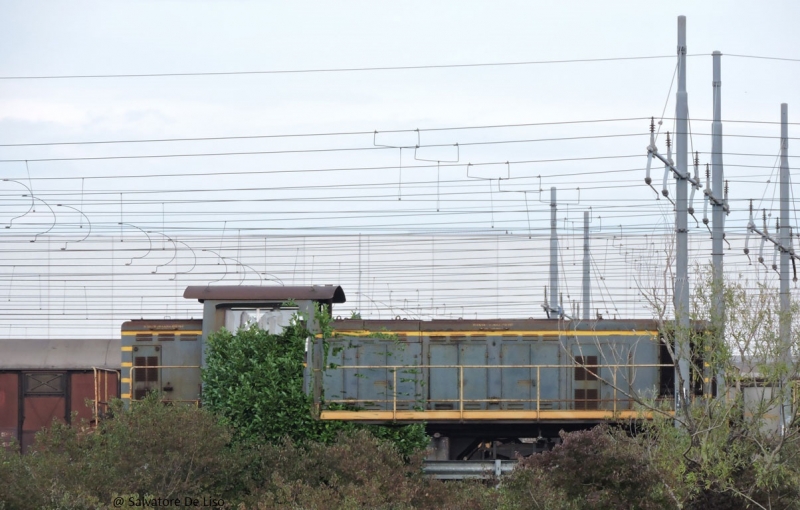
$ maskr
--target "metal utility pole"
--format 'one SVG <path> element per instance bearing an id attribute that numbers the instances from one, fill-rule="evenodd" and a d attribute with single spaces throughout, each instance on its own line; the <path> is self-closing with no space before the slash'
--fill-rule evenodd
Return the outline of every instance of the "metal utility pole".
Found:
<path id="1" fill-rule="evenodd" d="M 780 253 L 779 279 L 780 283 L 779 293 L 780 303 L 779 326 L 779 339 L 780 343 L 776 363 L 790 362 L 792 354 L 791 349 L 791 307 L 789 283 L 790 261 L 800 261 L 800 256 L 793 250 L 791 228 L 789 224 L 790 178 L 788 160 L 788 105 L 784 103 L 781 106 L 781 139 L 780 162 L 780 216 L 777 237 L 769 234 L 766 224 L 766 213 L 764 213 L 764 227 L 762 231 L 757 227 L 753 218 L 753 209 L 751 204 L 748 226 L 748 235 L 756 232 L 762 239 L 762 249 L 767 240 L 774 244 Z M 787 375 L 783 375 L 780 382 L 783 400 L 780 411 L 780 427 L 781 433 L 785 433 L 792 420 L 792 396 L 789 390 L 790 379 Z M 745 248 L 745 255 L 749 253 L 746 239 Z M 759 262 L 763 263 L 763 257 L 759 255 Z M 793 280 L 797 281 L 796 272 Z"/>
<path id="2" fill-rule="evenodd" d="M 721 115 L 721 55 L 720 51 L 713 51 L 713 107 L 711 163 L 712 167 L 712 188 L 705 191 L 712 203 L 712 264 L 713 268 L 712 279 L 713 304 L 712 313 L 712 326 L 715 342 L 711 348 L 718 348 L 718 342 L 722 342 L 724 338 L 724 316 L 725 312 L 723 293 L 723 253 L 724 223 L 726 204 L 723 200 L 723 172 L 722 155 L 723 147 Z M 704 364 L 704 396 L 710 399 L 712 392 L 712 380 L 717 374 L 711 373 L 711 368 L 706 360 Z M 709 348 L 706 354 L 711 353 Z M 718 392 L 721 389 L 718 384 Z"/>
<path id="3" fill-rule="evenodd" d="M 589 241 L 589 211 L 584 211 L 584 233 L 583 256 L 583 314 L 582 316 L 583 320 L 590 320 L 590 294 L 591 290 L 590 283 L 590 264 Z"/>
<path id="4" fill-rule="evenodd" d="M 688 95 L 686 89 L 686 16 L 678 16 L 678 87 L 676 95 L 676 131 L 675 135 L 676 157 L 676 264 L 676 277 L 674 290 L 676 331 L 674 348 L 677 357 L 678 371 L 675 378 L 676 411 L 688 401 L 689 394 L 690 370 L 690 336 L 688 254 L 688 200 L 687 177 L 689 177 L 688 164 Z"/>
<path id="5" fill-rule="evenodd" d="M 780 229 L 779 233 L 780 247 L 780 310 L 779 331 L 782 359 L 785 363 L 791 361 L 791 322 L 789 281 L 791 236 L 789 211 L 790 191 L 790 178 L 788 160 L 788 105 L 784 102 L 781 106 L 781 140 L 780 163 Z M 791 394 L 786 394 L 783 398 L 783 404 L 781 410 L 781 429 L 782 433 L 789 425 L 792 417 L 791 406 Z M 782 391 L 787 392 L 790 380 L 785 375 L 782 379 Z"/>
<path id="6" fill-rule="evenodd" d="M 556 192 L 556 187 L 551 187 L 551 225 L 550 248 L 550 296 L 549 303 L 550 311 L 556 312 L 557 316 L 560 316 L 558 297 L 558 251 L 557 222 L 556 215 L 557 211 Z"/>

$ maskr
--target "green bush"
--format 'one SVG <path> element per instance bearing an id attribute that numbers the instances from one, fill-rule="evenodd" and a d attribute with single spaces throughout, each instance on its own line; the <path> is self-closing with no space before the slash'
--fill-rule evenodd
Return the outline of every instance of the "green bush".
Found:
<path id="1" fill-rule="evenodd" d="M 651 463 L 644 448 L 622 432 L 599 426 L 591 430 L 568 433 L 561 433 L 562 443 L 556 446 L 553 450 L 522 459 L 510 477 L 503 482 L 505 501 L 511 507 L 521 508 L 584 509 L 660 509 L 676 507 L 676 502 L 670 498 L 667 488 L 661 483 L 661 475 Z"/>
<path id="2" fill-rule="evenodd" d="M 101 421 L 96 429 L 80 426 L 69 426 L 56 422 L 39 432 L 32 448 L 24 455 L 0 449 L 0 500 L 13 509 L 51 509 L 106 508 L 117 495 L 144 496 L 149 494 L 164 498 L 209 495 L 231 497 L 241 491 L 247 460 L 236 448 L 228 447 L 232 434 L 215 416 L 201 409 L 181 406 L 165 406 L 152 397 L 134 404 L 130 410 L 123 410 L 119 401 L 115 405 L 113 418 Z"/>
<path id="3" fill-rule="evenodd" d="M 342 432 L 366 428 L 378 437 L 393 442 L 403 455 L 409 457 L 428 446 L 429 441 L 423 424 L 403 426 L 364 426 L 348 422 L 322 421 L 313 418 L 311 412 L 311 398 L 304 392 L 303 381 L 306 342 L 312 335 L 296 315 L 280 335 L 273 335 L 256 327 L 241 329 L 234 334 L 224 329 L 209 336 L 206 347 L 206 367 L 203 371 L 203 402 L 205 407 L 220 416 L 232 427 L 237 441 L 244 444 L 279 443 L 287 437 L 296 443 L 316 442 L 331 443 Z M 323 330 L 327 329 L 328 318 L 320 313 L 318 318 Z"/>
<path id="4" fill-rule="evenodd" d="M 329 509 L 390 508 L 395 509 L 481 508 L 492 509 L 497 508 L 497 492 L 479 483 L 446 483 L 425 478 L 422 473 L 422 454 L 417 454 L 406 460 L 392 443 L 381 440 L 364 429 L 339 434 L 331 444 L 309 443 L 301 447 L 288 440 L 278 445 L 264 445 L 259 451 L 260 465 L 264 483 L 248 500 L 249 508 L 267 509 L 280 508 Z"/>

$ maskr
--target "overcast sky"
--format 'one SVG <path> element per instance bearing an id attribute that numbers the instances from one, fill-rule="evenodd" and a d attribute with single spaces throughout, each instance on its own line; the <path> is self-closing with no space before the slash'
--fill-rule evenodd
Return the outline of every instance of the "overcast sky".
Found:
<path id="1" fill-rule="evenodd" d="M 642 183 L 648 117 L 672 116 L 678 14 L 688 16 L 688 84 L 694 148 L 702 153 L 710 150 L 711 51 L 722 51 L 723 119 L 778 122 L 781 102 L 789 103 L 789 121 L 800 122 L 798 2 L 462 2 L 0 2 L 0 144 L 127 140 L 358 132 L 362 135 L 121 144 L 0 147 L 0 177 L 12 180 L 1 186 L 6 258 L 0 269 L 0 289 L 18 309 L 43 308 L 30 319 L 40 327 L 50 309 L 82 303 L 72 316 L 92 315 L 93 302 L 112 333 L 133 305 L 144 310 L 142 285 L 156 289 L 153 310 L 176 304 L 185 282 L 229 281 L 221 256 L 243 273 L 245 264 L 299 283 L 342 281 L 350 295 L 372 278 L 374 306 L 400 294 L 404 282 L 435 266 L 450 275 L 440 282 L 436 273 L 409 284 L 402 299 L 432 302 L 428 315 L 440 314 L 444 302 L 430 288 L 438 285 L 454 292 L 448 299 L 488 316 L 505 313 L 493 305 L 501 299 L 526 300 L 526 289 L 535 286 L 537 302 L 546 272 L 528 280 L 490 268 L 478 303 L 457 297 L 466 290 L 452 281 L 481 277 L 447 262 L 465 250 L 486 263 L 482 248 L 455 243 L 438 258 L 434 241 L 432 259 L 389 272 L 376 254 L 368 267 L 354 239 L 335 249 L 332 237 L 313 248 L 296 235 L 490 235 L 500 230 L 526 238 L 547 235 L 549 207 L 537 190 L 557 186 L 563 201 L 558 214 L 567 233 L 591 206 L 599 263 L 618 272 L 620 293 L 636 285 L 624 280 L 636 258 L 617 247 L 618 257 L 607 255 L 617 236 L 629 236 L 641 262 L 652 243 L 641 236 L 669 233 L 672 220 L 670 207 Z M 735 211 L 728 221 L 732 266 L 748 264 L 741 254 L 749 198 L 766 208 L 772 207 L 778 124 L 726 123 L 725 160 Z M 670 56 L 670 58 L 452 68 L 199 76 L 59 79 L 48 76 L 313 70 L 596 59 Z M 505 253 L 497 242 L 492 265 L 526 267 L 547 262 L 544 250 L 529 261 L 513 257 L 526 247 L 513 241 Z M 614 119 L 603 123 L 434 131 L 430 129 Z M 86 160 L 81 158 L 259 152 L 255 155 Z M 704 229 L 695 228 L 697 254 L 703 254 Z M 0 320 L 0 335 L 14 334 L 10 318 Z M 540 163 L 549 159 L 592 158 L 582 162 Z M 277 244 L 274 250 L 252 240 L 259 236 Z M 746 58 L 734 55 L 787 58 L 795 61 Z M 254 269 L 243 281 L 260 284 Z M 510 298 L 501 288 L 519 282 Z M 419 151 L 384 148 L 420 145 Z M 519 142 L 570 137 L 570 141 Z M 78 255 L 78 242 L 93 248 Z M 531 315 L 519 307 L 507 313 Z M 397 258 L 397 247 L 382 257 Z M 37 197 L 31 205 L 26 186 Z"/>

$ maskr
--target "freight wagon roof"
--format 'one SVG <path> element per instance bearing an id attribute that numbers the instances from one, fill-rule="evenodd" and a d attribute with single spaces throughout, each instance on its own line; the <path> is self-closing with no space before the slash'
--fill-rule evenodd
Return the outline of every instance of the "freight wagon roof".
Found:
<path id="1" fill-rule="evenodd" d="M 9 340 L 0 340 L 0 370 L 75 370 L 96 368 L 119 369 L 121 364 L 121 347 L 120 340 L 84 339 L 62 340 L 25 339 L 13 339 Z"/>
<path id="2" fill-rule="evenodd" d="M 287 286 L 191 286 L 186 288 L 183 297 L 187 299 L 210 300 L 257 301 L 265 301 L 280 302 L 290 300 L 310 300 L 331 303 L 344 303 L 346 299 L 343 289 L 337 285 Z"/>

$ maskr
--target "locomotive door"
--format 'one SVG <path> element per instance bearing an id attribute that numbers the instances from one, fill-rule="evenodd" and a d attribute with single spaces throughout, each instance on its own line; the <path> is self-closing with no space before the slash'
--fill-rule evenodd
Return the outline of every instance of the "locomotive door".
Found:
<path id="1" fill-rule="evenodd" d="M 147 394 L 152 391 L 158 392 L 160 389 L 160 368 L 151 368 L 161 366 L 160 359 L 160 346 L 145 345 L 133 346 L 133 360 L 132 395 L 134 400 L 140 400 L 146 397 Z"/>
<path id="2" fill-rule="evenodd" d="M 599 377 L 600 371 L 598 350 L 595 346 L 574 345 L 572 349 L 575 366 L 573 370 L 573 388 L 574 410 L 594 410 L 599 409 L 600 397 L 600 381 Z"/>

